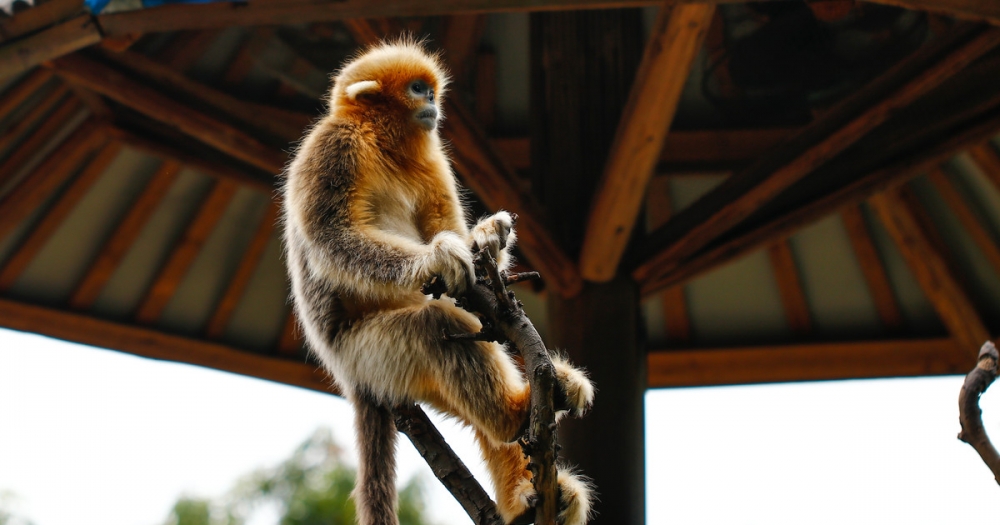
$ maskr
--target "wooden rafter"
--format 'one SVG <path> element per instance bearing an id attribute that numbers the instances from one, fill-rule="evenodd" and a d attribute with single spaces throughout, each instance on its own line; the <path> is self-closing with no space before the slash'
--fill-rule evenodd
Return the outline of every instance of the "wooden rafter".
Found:
<path id="1" fill-rule="evenodd" d="M 918 340 L 895 340 L 864 342 L 819 343 L 760 347 L 651 351 L 648 358 L 648 384 L 650 388 L 728 385 L 797 381 L 899 377 L 956 374 L 966 371 L 975 364 L 975 352 L 959 349 L 954 340 L 949 338 Z"/>
<path id="2" fill-rule="evenodd" d="M 338 393 L 319 366 L 301 361 L 271 358 L 225 346 L 220 344 L 167 334 L 155 330 L 102 320 L 76 313 L 72 313 L 0 299 L 0 325 L 7 328 L 118 351 L 149 358 L 195 365 L 277 382 L 327 393 Z"/>
<path id="3" fill-rule="evenodd" d="M 869 201 L 896 243 L 913 274 L 957 344 L 963 356 L 972 359 L 980 345 L 990 338 L 989 331 L 983 323 L 974 305 L 952 274 L 946 261 L 920 225 L 910 203 L 901 197 L 898 190 L 890 190 L 873 196 Z"/>
<path id="4" fill-rule="evenodd" d="M 179 240 L 147 292 L 138 309 L 135 317 L 137 322 L 143 324 L 152 324 L 156 322 L 182 282 L 218 222 L 222 218 L 238 188 L 236 184 L 229 181 L 221 180 L 216 182 L 212 190 L 202 203 L 200 208 Z"/>
<path id="5" fill-rule="evenodd" d="M 813 329 L 812 320 L 807 300 L 803 289 L 797 264 L 788 239 L 781 239 L 771 244 L 768 250 L 774 275 L 785 312 L 788 325 L 792 333 L 799 337 L 811 335 Z"/>
<path id="6" fill-rule="evenodd" d="M 864 277 L 879 317 L 884 327 L 891 333 L 898 333 L 902 331 L 904 321 L 901 310 L 890 283 L 887 272 L 871 236 L 868 225 L 859 206 L 849 206 L 841 210 L 841 218 L 847 232 L 860 268 Z"/>
<path id="7" fill-rule="evenodd" d="M 12 111 L 16 109 L 29 97 L 33 95 L 52 77 L 52 73 L 48 70 L 44 69 L 35 69 L 6 90 L 0 96 L 0 119 L 6 118 Z"/>
<path id="8" fill-rule="evenodd" d="M 685 343 L 691 340 L 693 329 L 686 298 L 684 285 L 667 288 L 661 292 L 660 297 L 663 311 L 667 342 L 672 345 Z M 654 177 L 649 184 L 646 201 L 647 224 L 649 229 L 654 229 L 667 221 L 672 213 L 672 204 L 670 186 L 670 180 L 665 177 Z"/>
<path id="9" fill-rule="evenodd" d="M 62 99 L 56 108 L 49 113 L 45 120 L 26 137 L 18 142 L 16 147 L 7 158 L 0 163 L 0 182 L 5 181 L 16 174 L 35 158 L 40 150 L 52 141 L 53 136 L 57 134 L 73 116 L 83 110 L 82 104 L 78 100 L 71 98 Z M 51 108 L 51 100 L 43 99 L 40 105 L 47 110 Z M 32 111 L 33 116 L 47 112 L 40 109 L 39 111 Z M 12 135 L 11 140 L 17 138 Z M 29 127 L 25 123 L 24 128 Z M 15 127 L 21 128 L 21 124 Z"/>
<path id="10" fill-rule="evenodd" d="M 40 33 L 0 46 L 0 78 L 11 76 L 28 70 L 47 60 L 57 58 L 87 46 L 100 42 L 102 34 L 90 15 L 82 15 L 76 18 L 48 28 Z"/>
<path id="11" fill-rule="evenodd" d="M 70 90 L 64 85 L 59 85 L 52 89 L 40 100 L 16 123 L 0 135 L 0 150 L 5 150 L 29 130 L 38 124 L 39 120 L 54 109 Z M 10 162 L 4 162 L 0 172 L 0 180 L 12 175 L 21 160 L 14 160 Z M 24 147 L 25 151 L 18 151 L 14 158 L 25 159 L 35 152 Z M 75 103 L 70 102 L 64 105 L 77 107 Z M 41 134 L 37 136 L 36 142 L 44 138 Z"/>
<path id="12" fill-rule="evenodd" d="M 615 277 L 621 257 L 631 236 L 649 180 L 657 163 L 664 140 L 678 106 L 683 89 L 695 57 L 700 50 L 715 10 L 713 5 L 703 4 L 666 4 L 662 6 L 633 85 L 616 134 L 600 184 L 591 207 L 580 258 L 580 271 L 584 279 L 605 283 Z"/>
<path id="13" fill-rule="evenodd" d="M 83 11 L 84 5 L 83 0 L 51 0 L 20 12 L 14 16 L 0 19 L 0 42 L 10 41 L 57 23 Z"/>
<path id="14" fill-rule="evenodd" d="M 716 243 L 674 268 L 656 268 L 645 264 L 632 275 L 639 282 L 644 295 L 684 282 L 784 237 L 847 206 L 859 204 L 876 192 L 898 185 L 937 166 L 965 149 L 978 144 L 1000 132 L 1000 115 L 995 107 L 983 107 L 980 114 L 966 116 L 967 120 L 954 126 L 937 130 L 938 134 L 929 137 L 921 135 L 918 140 L 910 141 L 910 149 L 902 152 L 884 165 L 866 169 L 841 187 L 829 191 L 788 211 L 783 212 Z"/>
<path id="15" fill-rule="evenodd" d="M 240 264 L 233 276 L 225 292 L 217 305 L 205 331 L 207 339 L 218 339 L 222 337 L 237 306 L 244 295 L 254 273 L 259 265 L 266 248 L 272 238 L 277 218 L 278 206 L 272 203 L 268 207 L 258 226 L 251 243 L 242 256 Z"/>
<path id="16" fill-rule="evenodd" d="M 459 85 L 467 84 L 469 72 L 477 55 L 485 26 L 485 16 L 481 14 L 456 14 L 448 17 L 445 21 L 441 47 L 448 62 L 451 75 Z"/>
<path id="17" fill-rule="evenodd" d="M 76 286 L 69 302 L 71 308 L 78 310 L 89 309 L 119 266 L 166 193 L 174 182 L 181 167 L 179 163 L 171 161 L 165 161 L 147 184 L 142 193 L 122 219 L 115 230 L 104 243 L 82 279 Z"/>
<path id="18" fill-rule="evenodd" d="M 79 202 L 117 156 L 122 147 L 117 142 L 108 142 L 62 194 L 54 205 L 47 211 L 39 224 L 35 227 L 10 258 L 0 268 L 0 293 L 9 289 L 23 273 Z"/>
<path id="19" fill-rule="evenodd" d="M 120 72 L 102 63 L 78 54 L 63 57 L 53 62 L 56 72 L 68 80 L 77 83 L 170 126 L 229 155 L 270 173 L 278 174 L 284 166 L 285 156 L 281 151 L 267 146 L 235 125 L 216 119 L 175 100 L 155 89 L 132 79 Z"/>
<path id="20" fill-rule="evenodd" d="M 677 266 L 745 219 L 786 189 L 863 137 L 901 109 L 911 104 L 1000 43 L 1000 28 L 970 29 L 963 26 L 939 41 L 920 49 L 871 83 L 865 88 L 826 113 L 779 149 L 763 158 L 751 168 L 732 177 L 680 214 L 652 236 L 646 251 L 648 258 L 636 271 L 641 280 L 656 271 Z"/>
<path id="21" fill-rule="evenodd" d="M 1000 189 L 1000 155 L 994 147 L 988 141 L 970 148 L 969 153 L 975 163 L 999 191 Z"/>
<path id="22" fill-rule="evenodd" d="M 50 156 L 21 180 L 0 202 L 0 239 L 5 236 L 58 189 L 93 152 L 107 142 L 107 137 L 101 130 L 101 126 L 93 121 L 88 121 L 78 127 L 69 138 L 60 145 L 56 153 Z"/>
<path id="23" fill-rule="evenodd" d="M 977 246 L 992 266 L 995 272 L 1000 276 L 1000 248 L 986 228 L 954 186 L 943 170 L 939 168 L 931 172 L 928 177 L 937 190 L 939 194 L 957 218 L 966 232 L 970 235 Z"/>
<path id="24" fill-rule="evenodd" d="M 217 39 L 222 31 L 217 29 L 213 30 L 185 32 L 175 36 L 171 40 L 156 57 L 158 61 L 177 71 L 184 71 L 191 68 L 205 53 L 207 48 Z"/>

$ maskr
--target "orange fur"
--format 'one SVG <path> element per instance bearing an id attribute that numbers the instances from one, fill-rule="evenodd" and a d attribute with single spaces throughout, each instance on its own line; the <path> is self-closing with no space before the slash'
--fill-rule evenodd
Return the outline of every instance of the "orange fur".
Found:
<path id="1" fill-rule="evenodd" d="M 520 448 L 511 444 L 527 418 L 530 395 L 528 385 L 502 345 L 489 342 L 445 342 L 441 333 L 475 332 L 481 328 L 479 320 L 447 299 L 433 300 L 418 291 L 433 275 L 442 278 L 451 297 L 459 296 L 473 280 L 471 245 L 490 250 L 504 266 L 510 262 L 507 252 L 517 239 L 506 211 L 481 220 L 471 231 L 437 129 L 447 78 L 438 60 L 410 41 L 377 46 L 356 57 L 337 74 L 329 99 L 330 109 L 303 140 L 287 171 L 285 190 L 285 240 L 295 306 L 310 347 L 356 406 L 361 467 L 355 493 L 362 525 L 396 525 L 393 448 L 395 433 L 384 406 L 420 400 L 475 427 L 498 492 L 497 498 L 508 521 L 528 509 L 531 489 Z M 581 412 L 591 403 L 593 388 L 582 372 L 560 374 L 565 392 L 573 392 L 571 410 Z M 589 496 L 585 493 L 573 500 L 576 508 L 589 509 Z M 586 523 L 579 512 L 566 525 Z"/>

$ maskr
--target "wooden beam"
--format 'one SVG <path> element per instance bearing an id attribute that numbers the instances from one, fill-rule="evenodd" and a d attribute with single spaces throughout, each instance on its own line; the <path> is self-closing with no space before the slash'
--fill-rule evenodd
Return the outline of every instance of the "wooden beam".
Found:
<path id="1" fill-rule="evenodd" d="M 846 184 L 792 210 L 779 214 L 724 240 L 719 241 L 676 267 L 658 267 L 649 260 L 633 272 L 633 277 L 639 282 L 644 295 L 684 282 L 769 244 L 778 238 L 787 237 L 799 229 L 847 206 L 858 205 L 874 193 L 896 186 L 939 165 L 968 147 L 978 144 L 1000 132 L 1000 113 L 990 110 L 954 128 L 948 128 L 941 136 L 920 143 L 919 147 L 895 157 L 889 164 L 868 170 Z"/>
<path id="2" fill-rule="evenodd" d="M 63 340 L 122 352 L 153 359 L 190 364 L 328 393 L 338 393 L 328 379 L 329 375 L 317 365 L 296 360 L 276 359 L 210 342 L 172 335 L 150 329 L 102 320 L 84 315 L 35 306 L 0 298 L 0 326 L 14 330 L 28 332 Z"/>
<path id="3" fill-rule="evenodd" d="M 802 286 L 797 265 L 790 245 L 787 239 L 781 239 L 769 246 L 769 256 L 790 331 L 795 335 L 800 337 L 809 335 L 813 332 L 812 320 L 808 304 Z"/>
<path id="4" fill-rule="evenodd" d="M 674 344 L 688 343 L 691 339 L 693 330 L 687 303 L 684 286 L 680 285 L 665 289 L 660 294 L 666 332 L 667 343 Z M 646 201 L 647 223 L 648 229 L 655 229 L 668 220 L 673 211 L 670 187 L 670 180 L 664 177 L 654 177 L 649 184 Z"/>
<path id="5" fill-rule="evenodd" d="M 165 161 L 171 161 L 191 167 L 210 177 L 222 180 L 229 180 L 246 187 L 270 194 L 275 190 L 274 177 L 265 178 L 252 175 L 231 165 L 198 155 L 181 147 L 176 147 L 162 140 L 144 136 L 136 132 L 115 126 L 108 126 L 108 135 L 132 148 Z"/>
<path id="6" fill-rule="evenodd" d="M 5 90 L 0 96 L 0 119 L 4 119 L 14 110 L 20 107 L 25 100 L 39 91 L 44 84 L 50 79 L 52 75 L 51 71 L 44 69 L 36 69 L 23 77 L 14 85 Z"/>
<path id="7" fill-rule="evenodd" d="M 496 53 L 491 50 L 483 50 L 476 55 L 475 77 L 473 81 L 474 107 L 475 115 L 482 128 L 488 132 L 492 131 L 495 127 L 497 111 L 497 74 Z M 518 157 L 507 157 L 507 152 L 503 152 L 515 169 L 526 169 L 530 167 L 530 142 L 528 138 L 516 139 L 523 143 L 523 150 L 518 152 Z M 495 147 L 499 145 L 494 141 Z M 516 141 L 508 141 L 512 143 Z"/>
<path id="8" fill-rule="evenodd" d="M 216 182 L 214 187 L 203 203 L 183 235 L 178 241 L 167 260 L 147 292 L 135 316 L 137 322 L 141 324 L 152 324 L 156 322 L 182 282 L 191 266 L 218 222 L 222 218 L 238 188 L 236 184 L 225 180 Z"/>
<path id="9" fill-rule="evenodd" d="M 983 173 L 993 184 L 996 189 L 1000 192 L 1000 155 L 992 145 L 990 140 L 969 149 L 969 153 L 975 163 Z"/>
<path id="10" fill-rule="evenodd" d="M 648 357 L 648 385 L 653 388 L 730 385 L 787 382 L 923 376 L 959 374 L 975 366 L 975 352 L 960 349 L 950 337 L 919 340 L 897 340 L 862 342 L 817 343 L 760 347 L 651 351 Z"/>
<path id="11" fill-rule="evenodd" d="M 40 223 L 36 226 L 8 260 L 0 268 L 0 293 L 7 291 L 18 279 L 84 196 L 105 171 L 121 150 L 120 144 L 110 141 L 89 163 L 79 176 L 77 176 L 52 207 L 46 211 Z"/>
<path id="12" fill-rule="evenodd" d="M 943 170 L 939 168 L 931 172 L 928 177 L 942 198 L 958 219 L 965 231 L 970 235 L 977 246 L 992 266 L 995 272 L 1000 276 L 1000 249 L 991 235 L 973 212 L 969 205 L 956 189 Z"/>
<path id="13" fill-rule="evenodd" d="M 102 131 L 100 125 L 93 121 L 88 121 L 78 127 L 68 139 L 57 150 L 18 183 L 0 202 L 0 239 L 7 235 L 61 186 L 90 155 L 107 141 L 107 137 Z"/>
<path id="14" fill-rule="evenodd" d="M 258 226 L 251 243 L 243 255 L 239 266 L 232 278 L 223 296 L 217 305 L 205 331 L 207 339 L 218 339 L 223 336 L 232 316 L 244 294 L 261 260 L 265 250 L 272 238 L 276 223 L 278 208 L 276 204 L 272 203 L 268 207 Z"/>
<path id="15" fill-rule="evenodd" d="M 782 148 L 763 158 L 751 168 L 732 177 L 684 211 L 652 236 L 646 251 L 649 258 L 638 271 L 641 275 L 650 273 L 652 268 L 676 266 L 731 229 L 793 184 L 840 153 L 905 107 L 911 104 L 1000 43 L 1000 29 L 994 28 L 968 30 L 963 26 L 940 40 L 918 50 L 857 93 L 823 115 Z"/>
<path id="16" fill-rule="evenodd" d="M 83 11 L 84 5 L 82 0 L 51 0 L 34 6 L 30 9 L 18 13 L 13 16 L 0 19 L 0 42 L 11 40 L 18 38 L 62 21 Z"/>
<path id="17" fill-rule="evenodd" d="M 178 130 L 235 158 L 248 163 L 270 173 L 279 174 L 283 168 L 286 157 L 283 152 L 265 145 L 236 126 L 213 118 L 173 99 L 157 90 L 140 83 L 104 64 L 77 54 L 63 57 L 53 62 L 57 73 L 68 80 L 82 85 Z"/>
<path id="18" fill-rule="evenodd" d="M 76 310 L 87 310 L 94 303 L 120 264 L 171 186 L 174 182 L 181 167 L 179 163 L 171 161 L 165 161 L 147 184 L 142 193 L 122 219 L 118 222 L 118 226 L 104 243 L 97 256 L 75 289 L 69 302 L 70 307 Z"/>
<path id="19" fill-rule="evenodd" d="M 52 89 L 12 126 L 0 134 L 0 151 L 5 150 L 30 129 L 38 124 L 39 119 L 50 113 L 70 90 L 64 85 L 58 85 Z M 15 152 L 13 156 L 3 163 L 0 169 L 0 181 L 14 175 L 17 167 L 38 151 L 34 149 L 22 148 Z M 32 138 L 25 139 L 33 146 L 40 146 L 43 140 L 52 136 L 35 133 Z M 54 119 L 49 119 L 52 123 L 47 131 L 56 131 L 56 122 L 63 123 Z M 79 105 L 71 101 L 62 105 L 79 109 Z"/>
<path id="20" fill-rule="evenodd" d="M 43 123 L 22 140 L 18 142 L 17 146 L 6 159 L 0 163 L 0 181 L 5 181 L 14 176 L 37 156 L 39 150 L 51 142 L 54 136 L 64 127 L 66 122 L 83 109 L 81 103 L 77 100 L 70 98 L 62 101 L 48 116 Z M 18 128 L 22 130 L 26 128 L 28 124 L 19 124 Z M 46 104 L 46 109 L 48 101 L 43 99 L 42 103 Z M 32 114 L 41 113 L 32 110 Z M 16 138 L 12 136 L 7 138 L 12 140 Z"/>
<path id="21" fill-rule="evenodd" d="M 48 60 L 54 59 L 93 44 L 100 42 L 102 35 L 90 15 L 82 15 L 71 20 L 49 28 L 39 33 L 23 39 L 8 43 L 0 48 L 0 78 L 8 77 L 26 71 Z"/>
<path id="22" fill-rule="evenodd" d="M 156 62 L 136 52 L 125 51 L 118 53 L 105 53 L 106 58 L 138 74 L 148 82 L 166 89 L 175 90 L 225 114 L 226 117 L 243 122 L 258 130 L 289 141 L 297 141 L 315 117 L 310 115 L 288 111 L 261 104 L 243 101 L 223 92 L 191 79 L 178 70 Z"/>
<path id="23" fill-rule="evenodd" d="M 895 334 L 902 331 L 904 323 L 902 313 L 890 283 L 884 264 L 872 239 L 867 223 L 859 206 L 849 206 L 841 209 L 841 218 L 850 240 L 860 268 L 863 274 L 881 322 L 888 332 Z"/>
<path id="24" fill-rule="evenodd" d="M 664 142 L 659 162 L 668 165 L 703 165 L 727 167 L 742 167 L 779 146 L 785 141 L 801 132 L 801 128 L 763 128 L 757 129 L 707 130 L 670 131 Z"/>
<path id="25" fill-rule="evenodd" d="M 216 40 L 222 31 L 218 29 L 187 32 L 174 36 L 156 57 L 158 61 L 177 71 L 185 71 L 193 66 L 205 53 L 208 47 Z"/>
<path id="26" fill-rule="evenodd" d="M 664 138 L 672 122 L 694 59 L 701 47 L 714 13 L 714 5 L 665 3 L 661 8 L 621 118 L 602 178 L 591 207 L 580 258 L 580 273 L 587 280 L 606 283 L 618 274 L 618 266 L 632 233 L 648 183 L 659 157 Z"/>
<path id="27" fill-rule="evenodd" d="M 485 16 L 481 14 L 457 14 L 449 16 L 445 19 L 441 45 L 453 79 L 460 86 L 467 86 L 469 82 L 469 72 L 472 68 L 474 60 L 477 56 L 482 35 L 485 28 Z"/>
<path id="28" fill-rule="evenodd" d="M 920 226 L 910 204 L 901 197 L 898 190 L 890 190 L 873 196 L 869 201 L 896 243 L 914 276 L 959 347 L 961 354 L 972 359 L 983 342 L 990 339 L 989 331 L 983 323 L 974 305 L 951 272 L 945 259 L 934 247 L 927 234 Z"/>

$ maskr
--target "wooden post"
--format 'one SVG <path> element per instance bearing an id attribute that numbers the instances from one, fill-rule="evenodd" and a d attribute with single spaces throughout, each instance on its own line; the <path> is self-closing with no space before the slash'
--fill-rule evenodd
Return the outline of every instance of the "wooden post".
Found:
<path id="1" fill-rule="evenodd" d="M 588 213 L 642 54 L 640 14 L 633 10 L 540 13 L 531 15 L 532 74 L 531 147 L 534 186 L 549 214 L 547 226 L 572 260 L 579 254 Z M 603 284 L 585 284 L 582 292 L 571 300 L 551 293 L 548 297 L 550 347 L 566 350 L 576 363 L 588 369 L 599 390 L 593 410 L 582 419 L 560 422 L 560 455 L 594 480 L 599 500 L 595 504 L 596 524 L 644 524 L 644 460 L 643 397 L 646 385 L 645 355 L 640 345 L 637 288 L 630 279 L 620 277 Z"/>

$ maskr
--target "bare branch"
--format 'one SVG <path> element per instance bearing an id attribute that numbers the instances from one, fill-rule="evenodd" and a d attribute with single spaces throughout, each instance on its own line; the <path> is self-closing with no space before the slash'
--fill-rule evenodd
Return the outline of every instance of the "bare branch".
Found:
<path id="1" fill-rule="evenodd" d="M 962 430 L 958 435 L 958 439 L 969 444 L 976 450 L 995 476 L 996 481 L 1000 484 L 1000 455 L 987 436 L 982 420 L 982 413 L 979 403 L 979 398 L 994 381 L 998 374 L 998 363 L 1000 356 L 996 347 L 992 342 L 988 341 L 980 348 L 977 366 L 967 375 L 960 393 L 959 399 L 960 421 Z"/>

